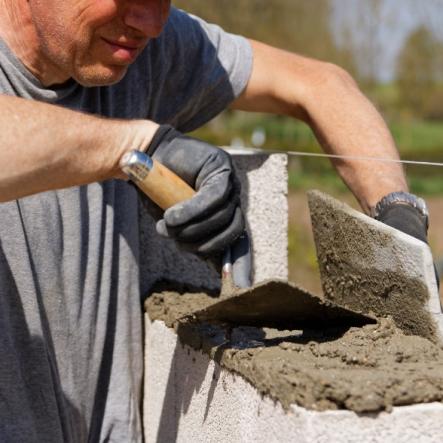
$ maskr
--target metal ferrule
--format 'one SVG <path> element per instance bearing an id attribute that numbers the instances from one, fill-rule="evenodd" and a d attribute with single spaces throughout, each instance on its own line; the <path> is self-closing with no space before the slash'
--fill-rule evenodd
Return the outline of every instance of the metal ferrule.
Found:
<path id="1" fill-rule="evenodd" d="M 151 157 L 147 154 L 139 151 L 133 150 L 123 155 L 120 161 L 120 166 L 122 170 L 126 173 L 131 180 L 135 182 L 139 181 L 143 181 L 148 175 L 150 171 L 153 167 L 153 161 Z"/>

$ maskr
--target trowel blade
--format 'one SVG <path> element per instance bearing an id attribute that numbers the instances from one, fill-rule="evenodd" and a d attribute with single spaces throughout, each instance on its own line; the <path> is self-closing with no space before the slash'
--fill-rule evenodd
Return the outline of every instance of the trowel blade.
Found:
<path id="1" fill-rule="evenodd" d="M 342 327 L 361 326 L 372 323 L 376 323 L 375 319 L 371 317 L 322 299 L 318 296 L 311 294 L 289 282 L 281 280 L 269 280 L 250 288 L 241 290 L 233 296 L 221 300 L 206 308 L 194 313 L 194 317 L 201 321 L 219 321 L 237 325 L 268 327 L 280 329 L 324 329 L 330 327 Z"/>

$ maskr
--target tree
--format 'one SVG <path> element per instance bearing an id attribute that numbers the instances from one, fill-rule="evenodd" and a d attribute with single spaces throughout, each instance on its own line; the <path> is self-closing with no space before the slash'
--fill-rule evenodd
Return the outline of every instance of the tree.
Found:
<path id="1" fill-rule="evenodd" d="M 437 91 L 442 77 L 441 65 L 442 57 L 442 44 L 435 38 L 434 34 L 425 27 L 421 26 L 412 32 L 406 40 L 398 59 L 396 74 L 401 103 L 405 106 L 410 108 L 414 114 L 423 117 L 427 117 L 427 112 L 432 102 L 433 113 L 435 110 L 435 102 L 433 98 Z M 442 106 L 442 116 L 443 114 L 443 104 Z"/>
<path id="2" fill-rule="evenodd" d="M 218 24 L 228 31 L 265 42 L 272 45 L 295 52 L 339 64 L 354 73 L 353 59 L 349 51 L 337 49 L 330 25 L 331 9 L 331 0 L 238 0 L 234 1 L 230 0 L 176 0 L 174 4 L 207 20 Z"/>

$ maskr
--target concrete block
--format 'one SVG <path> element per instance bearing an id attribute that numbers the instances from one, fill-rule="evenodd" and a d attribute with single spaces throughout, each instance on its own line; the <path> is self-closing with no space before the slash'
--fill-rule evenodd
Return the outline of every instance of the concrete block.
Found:
<path id="1" fill-rule="evenodd" d="M 242 186 L 241 197 L 242 206 L 246 214 L 249 231 L 251 235 L 254 267 L 253 281 L 258 282 L 271 278 L 288 279 L 287 252 L 287 156 L 283 154 L 254 154 L 236 153 L 235 150 L 232 154 L 235 166 Z M 163 239 L 156 234 L 154 221 L 145 206 L 141 204 L 139 221 L 141 242 L 140 251 L 141 292 L 146 295 L 156 283 L 164 280 L 182 283 L 188 286 L 218 291 L 220 284 L 220 276 L 203 261 L 191 254 L 179 250 L 173 241 Z"/>
<path id="2" fill-rule="evenodd" d="M 286 412 L 280 404 L 260 395 L 257 389 L 241 377 L 224 369 L 206 355 L 180 343 L 175 332 L 160 321 L 151 322 L 146 315 L 146 336 L 144 418 L 146 442 L 218 442 L 280 442 L 321 443 L 337 442 L 346 443 L 384 443 L 388 442 L 405 443 L 440 443 L 443 439 L 441 424 L 443 417 L 443 403 L 433 403 L 412 406 L 394 407 L 392 411 L 375 414 L 358 414 L 344 410 L 323 412 L 311 411 L 294 405 Z"/>
<path id="3" fill-rule="evenodd" d="M 280 403 L 260 394 L 259 389 L 245 378 L 222 366 L 207 355 L 181 342 L 173 329 L 167 327 L 163 321 L 151 321 L 146 313 L 144 412 L 145 438 L 147 442 L 302 442 L 357 442 L 436 443 L 442 441 L 441 422 L 443 418 L 443 403 L 433 403 L 394 407 L 391 412 L 360 414 L 344 410 L 318 412 L 297 406 L 291 401 L 285 410 Z M 257 270 L 255 280 L 260 281 L 270 277 L 287 278 L 286 255 L 286 157 L 272 157 L 261 158 L 239 156 L 235 161 L 244 185 L 242 197 L 251 225 Z M 201 286 L 208 285 L 208 270 L 174 249 L 173 245 L 156 244 L 144 250 L 146 270 L 153 273 L 145 277 L 144 284 L 148 287 L 160 279 L 169 279 Z M 271 190 L 275 180 L 285 180 L 278 192 Z M 309 342 L 303 347 L 324 351 L 314 343 Z M 244 352 L 249 352 L 249 347 L 254 345 L 253 340 L 245 342 Z M 336 356 L 341 361 L 347 349 L 340 349 Z M 378 265 L 378 271 L 386 271 L 386 256 L 384 266 Z M 254 181 L 261 187 L 254 196 Z M 416 383 L 426 388 L 427 378 Z M 334 378 L 327 370 L 322 379 Z M 265 238 L 260 232 L 261 228 L 269 232 Z M 244 341 L 233 333 L 230 339 Z M 403 400 L 408 401 L 409 392 L 405 391 Z M 218 276 L 212 276 L 209 282 L 218 280 Z M 435 375 L 432 382 L 437 386 L 438 379 Z M 425 257 L 422 252 L 413 260 Z M 430 401 L 435 400 L 437 396 L 426 399 Z M 274 209 L 267 212 L 270 204 Z M 368 359 L 372 355 L 368 348 Z M 386 332 L 381 328 L 379 334 Z"/>
<path id="4" fill-rule="evenodd" d="M 431 252 L 426 244 L 412 237 L 375 220 L 324 194 L 313 190 L 309 195 L 309 203 L 324 295 L 328 299 L 367 313 L 371 311 L 380 316 L 392 316 L 397 326 L 408 334 L 419 335 L 435 340 L 437 336 L 443 334 L 442 317 Z"/>

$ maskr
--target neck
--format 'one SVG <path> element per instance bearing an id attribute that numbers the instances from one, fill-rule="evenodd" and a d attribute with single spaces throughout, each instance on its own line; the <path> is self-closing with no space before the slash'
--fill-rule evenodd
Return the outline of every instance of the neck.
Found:
<path id="1" fill-rule="evenodd" d="M 45 56 L 41 46 L 40 40 L 33 22 L 30 8 L 27 0 L 0 0 L 0 9 L 2 12 L 0 15 L 0 36 L 16 56 L 37 79 L 45 86 L 64 82 L 68 78 L 62 78 L 60 74 L 51 64 Z"/>

